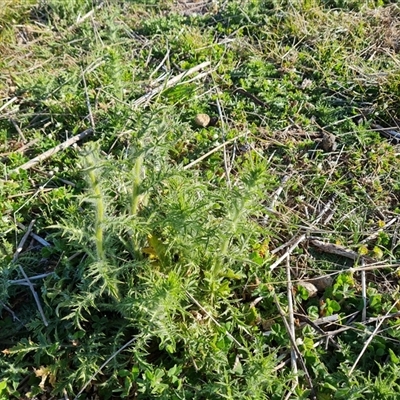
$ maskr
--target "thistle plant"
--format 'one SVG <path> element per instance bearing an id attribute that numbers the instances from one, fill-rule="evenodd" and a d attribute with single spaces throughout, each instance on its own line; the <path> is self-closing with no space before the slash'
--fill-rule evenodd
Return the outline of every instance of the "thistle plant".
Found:
<path id="1" fill-rule="evenodd" d="M 132 170 L 132 181 L 131 198 L 131 202 L 130 213 L 133 217 L 137 214 L 140 201 L 140 188 L 142 171 L 143 161 L 143 153 L 136 158 Z"/>
<path id="2" fill-rule="evenodd" d="M 296 1 L 232 0 L 215 4 L 216 8 L 184 9 L 173 2 L 104 2 L 45 0 L 8 0 L 0 12 L 2 69 L 0 135 L 0 151 L 3 176 L 0 193 L 1 228 L 0 327 L 0 399 L 49 397 L 157 399 L 304 399 L 310 396 L 309 381 L 288 366 L 289 348 L 296 342 L 318 397 L 397 399 L 399 390 L 399 321 L 391 316 L 382 320 L 386 326 L 372 338 L 370 322 L 380 318 L 398 302 L 397 274 L 390 262 L 400 257 L 398 242 L 399 186 L 398 149 L 382 134 L 397 131 L 392 126 L 399 104 L 396 54 L 399 34 L 399 10 L 395 1 Z M 28 223 L 36 217 L 35 232 L 51 244 L 41 249 L 36 238 L 29 241 L 19 259 L 29 277 L 46 272 L 46 277 L 34 280 L 49 325 L 45 327 L 27 298 L 18 267 L 10 263 L 20 231 L 17 223 Z M 359 267 L 344 273 L 350 263 L 315 250 L 309 243 L 295 240 L 309 234 L 384 262 L 368 266 L 367 285 L 358 285 Z M 30 169 L 6 174 L 58 145 L 67 133 L 84 130 L 88 117 L 97 130 L 78 151 L 66 148 Z M 343 329 L 299 323 L 292 343 L 276 305 L 284 311 L 293 308 L 311 321 L 338 313 Z M 329 274 L 334 283 L 312 297 L 297 281 Z M 323 145 L 326 133 L 335 136 L 337 150 Z M 328 347 L 321 345 L 321 329 L 328 329 Z M 207 124 L 196 124 L 196 116 L 208 114 Z M 294 306 L 289 308 L 288 291 L 294 293 Z M 278 263 L 287 255 L 287 272 Z M 330 211 L 322 220 L 318 215 L 323 209 Z M 374 339 L 364 348 L 367 337 Z"/>
<path id="3" fill-rule="evenodd" d="M 93 239 L 95 249 L 94 253 L 90 252 L 89 257 L 91 257 L 90 263 L 88 269 L 90 272 L 87 276 L 93 278 L 92 285 L 101 279 L 100 293 L 105 290 L 107 293 L 117 299 L 119 297 L 118 290 L 118 268 L 113 268 L 110 263 L 111 259 L 108 258 L 107 249 L 110 244 L 111 238 L 107 237 L 107 221 L 106 208 L 111 206 L 108 205 L 109 200 L 104 187 L 103 188 L 104 181 L 101 177 L 103 170 L 106 166 L 101 160 L 99 156 L 99 149 L 94 145 L 88 145 L 82 157 L 84 172 L 87 178 L 88 188 L 88 194 L 83 199 L 84 202 L 89 202 L 92 206 L 94 213 L 93 228 L 94 226 Z"/>
<path id="4" fill-rule="evenodd" d="M 101 162 L 98 156 L 98 148 L 97 150 L 92 146 L 87 146 L 86 153 L 83 158 L 84 163 L 84 170 L 86 173 L 89 190 L 89 197 L 91 191 L 91 202 L 95 211 L 94 224 L 94 234 L 96 253 L 96 257 L 95 261 L 101 263 L 106 263 L 104 244 L 104 233 L 105 211 L 105 196 L 102 189 L 100 176 L 101 174 Z"/>

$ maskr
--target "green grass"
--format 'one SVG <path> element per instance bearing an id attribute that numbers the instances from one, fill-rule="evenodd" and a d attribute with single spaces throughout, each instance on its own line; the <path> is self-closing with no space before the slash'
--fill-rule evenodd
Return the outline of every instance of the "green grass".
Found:
<path id="1" fill-rule="evenodd" d="M 203 12 L 188 15 L 176 2 L 107 1 L 103 2 L 47 0 L 6 3 L 0 12 L 0 150 L 3 175 L 0 184 L 0 308 L 0 398 L 39 398 L 42 393 L 60 398 L 197 399 L 342 399 L 397 399 L 399 390 L 399 323 L 396 315 L 385 319 L 377 332 L 371 319 L 398 311 L 398 238 L 400 182 L 398 146 L 373 129 L 376 124 L 398 130 L 400 76 L 398 70 L 400 8 L 392 1 L 251 0 L 222 2 Z M 270 268 L 287 249 L 275 250 L 304 234 L 375 259 L 366 271 L 367 323 L 363 320 L 361 261 L 320 251 L 304 239 L 277 268 Z M 288 279 L 293 285 L 293 311 L 312 320 L 338 314 L 340 319 L 332 326 L 295 323 L 295 337 L 299 353 L 297 369 L 290 363 L 291 342 L 279 308 L 289 317 Z M 91 136 L 24 171 L 16 168 L 87 128 L 95 129 Z M 201 80 L 195 73 L 138 106 L 134 102 L 155 87 L 207 60 L 210 64 Z M 34 282 L 49 326 L 45 326 L 28 287 L 11 281 L 23 278 L 19 266 L 30 276 L 52 273 Z M 325 275 L 332 276 L 332 284 L 313 297 L 298 282 Z M 48 247 L 28 238 L 17 261 L 12 258 L 25 231 L 18 224 L 28 226 L 34 218 L 33 232 L 50 242 Z M 214 123 L 202 128 L 193 121 L 200 112 L 214 117 Z M 335 135 L 337 148 L 322 148 L 323 132 Z M 321 219 L 322 210 L 334 197 L 334 201 Z"/>

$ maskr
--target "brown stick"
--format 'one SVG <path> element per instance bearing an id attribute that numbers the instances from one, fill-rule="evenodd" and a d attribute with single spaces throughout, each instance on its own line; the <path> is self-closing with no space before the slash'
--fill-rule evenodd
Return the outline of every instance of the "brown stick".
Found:
<path id="1" fill-rule="evenodd" d="M 42 238 L 38 235 L 32 232 L 30 232 L 30 236 L 33 238 L 42 245 L 42 246 L 47 247 L 51 246 L 49 242 Z M 27 229 L 26 226 L 21 223 L 17 222 L 17 226 L 21 229 L 25 230 Z"/>
<path id="2" fill-rule="evenodd" d="M 367 305 L 367 289 L 366 276 L 366 272 L 365 270 L 361 270 L 361 278 L 362 294 L 363 308 L 362 313 L 361 320 L 363 323 L 366 319 Z M 364 261 L 365 260 L 361 259 L 361 267 L 365 266 L 364 265 Z"/>
<path id="3" fill-rule="evenodd" d="M 400 141 L 400 132 L 397 130 L 392 129 L 394 128 L 385 128 L 382 126 L 378 124 L 373 124 L 372 127 L 375 131 L 377 131 L 387 138 L 391 139 L 396 142 L 399 143 Z"/>
<path id="4" fill-rule="evenodd" d="M 12 261 L 15 263 L 17 260 L 19 256 L 22 251 L 26 241 L 28 238 L 32 230 L 35 220 L 32 220 L 29 225 L 24 235 L 18 245 L 13 257 Z"/>
<path id="5" fill-rule="evenodd" d="M 16 321 L 21 322 L 21 321 L 16 315 L 13 311 L 13 310 L 8 307 L 7 305 L 0 301 L 0 306 L 4 308 L 6 310 L 12 315 L 13 321 Z"/>
<path id="6" fill-rule="evenodd" d="M 279 300 L 277 296 L 273 290 L 272 291 L 273 296 L 275 304 L 282 319 L 286 329 L 291 346 L 294 350 L 297 356 L 297 360 L 299 361 L 300 365 L 304 372 L 306 380 L 311 391 L 310 396 L 311 399 L 316 400 L 316 396 L 315 391 L 311 377 L 308 371 L 307 367 L 300 351 L 293 336 L 290 326 L 286 319 L 285 313 L 280 305 Z"/>
<path id="7" fill-rule="evenodd" d="M 172 78 L 163 84 L 153 89 L 132 103 L 134 108 L 140 105 L 149 101 L 156 95 L 164 90 L 171 87 L 175 85 L 182 79 L 186 76 L 190 75 L 210 65 L 210 62 L 207 61 L 200 64 Z"/>
<path id="8" fill-rule="evenodd" d="M 282 178 L 280 186 L 278 188 L 274 193 L 270 202 L 270 204 L 267 208 L 267 211 L 274 211 L 275 209 L 275 205 L 278 199 L 284 188 L 284 186 L 290 177 L 289 175 L 286 175 Z M 269 216 L 267 213 L 263 218 L 262 223 L 265 224 L 266 224 L 269 218 Z"/>
<path id="9" fill-rule="evenodd" d="M 48 327 L 48 323 L 45 316 L 38 296 L 31 282 L 23 269 L 21 265 L 18 265 L 20 271 L 24 277 L 26 282 L 30 289 L 32 293 L 38 309 L 43 321 L 44 325 Z M 32 220 L 27 229 L 23 237 L 17 247 L 17 249 L 14 254 L 12 259 L 13 263 L 15 263 L 23 249 L 25 243 L 31 233 L 35 220 Z"/>
<path id="10" fill-rule="evenodd" d="M 52 156 L 62 150 L 64 150 L 72 145 L 77 142 L 83 139 L 92 133 L 94 129 L 90 128 L 74 136 L 62 143 L 50 149 L 38 156 L 32 159 L 19 167 L 16 168 L 9 173 L 17 172 L 20 170 L 28 170 L 42 161 Z"/>
<path id="11" fill-rule="evenodd" d="M 183 167 L 183 170 L 187 170 L 189 169 L 203 160 L 209 156 L 222 148 L 228 144 L 247 134 L 247 132 L 246 132 L 239 135 L 234 138 L 230 139 L 219 145 L 214 148 L 205 154 L 201 156 L 195 160 Z"/>
<path id="12" fill-rule="evenodd" d="M 19 99 L 17 98 L 19 97 L 15 96 L 12 98 L 0 107 L 0 112 L 4 109 L 6 108 L 17 100 Z"/>
<path id="13" fill-rule="evenodd" d="M 396 218 L 393 218 L 389 221 L 382 227 L 376 230 L 370 235 L 366 238 L 359 242 L 360 244 L 369 242 L 370 241 L 374 239 L 378 236 L 379 236 L 379 233 L 384 231 L 385 229 L 393 224 L 398 221 L 398 217 L 394 217 Z"/>
<path id="14" fill-rule="evenodd" d="M 269 267 L 271 271 L 277 267 L 283 260 L 290 256 L 290 255 L 299 244 L 306 239 L 306 235 L 304 234 L 303 234 L 298 237 L 296 237 L 296 238 L 292 245 L 288 248 L 284 254 L 280 257 Z M 292 241 L 294 238 L 291 240 Z"/>
<path id="15" fill-rule="evenodd" d="M 367 340 L 364 344 L 364 346 L 362 350 L 354 363 L 349 372 L 349 375 L 351 375 L 365 352 L 370 343 L 377 334 L 381 326 L 385 319 L 381 319 L 383 320 L 379 321 L 375 329 Z M 390 315 L 390 311 L 395 307 L 396 303 L 394 303 L 390 309 L 386 314 L 386 316 Z"/>
<path id="16" fill-rule="evenodd" d="M 5 153 L 0 154 L 1 157 L 5 157 L 15 152 L 22 153 L 27 149 L 35 144 L 39 141 L 38 139 L 34 139 L 32 140 L 26 144 L 25 144 L 18 148 L 12 151 L 9 151 Z"/>
<path id="17" fill-rule="evenodd" d="M 135 336 L 127 342 L 109 357 L 94 373 L 84 385 L 79 392 L 75 397 L 74 400 L 78 400 L 80 396 L 85 390 L 96 376 L 99 372 L 101 372 L 104 367 L 111 361 L 120 353 L 131 344 L 136 341 L 137 337 Z"/>
<path id="18" fill-rule="evenodd" d="M 293 296 L 293 286 L 291 276 L 291 271 L 290 262 L 289 258 L 286 258 L 287 287 L 288 311 L 288 325 L 287 329 L 289 330 L 288 334 L 290 334 L 296 343 L 296 337 L 294 319 Z M 292 394 L 299 383 L 298 379 L 297 358 L 296 350 L 294 349 L 292 344 L 291 349 L 291 361 L 292 371 L 294 376 L 293 378 L 292 387 L 285 398 L 289 399 Z"/>
<path id="19" fill-rule="evenodd" d="M 78 25 L 85 21 L 85 20 L 93 15 L 96 10 L 101 8 L 102 7 L 104 3 L 102 2 L 99 4 L 87 13 L 81 17 L 78 17 L 75 23 L 70 26 L 67 30 L 67 31 L 71 31 L 75 29 Z"/>
<path id="20" fill-rule="evenodd" d="M 374 260 L 370 257 L 363 256 L 355 251 L 351 250 L 339 245 L 323 242 L 319 240 L 315 239 L 310 239 L 311 244 L 316 247 L 320 250 L 325 252 L 342 256 L 350 259 L 354 261 L 359 260 L 357 259 L 362 259 L 369 262 L 374 262 Z"/>
<path id="21" fill-rule="evenodd" d="M 234 94 L 238 93 L 248 98 L 254 102 L 256 104 L 265 108 L 269 108 L 268 104 L 259 99 L 258 97 L 251 93 L 247 91 L 242 88 L 237 88 L 233 91 L 233 95 Z"/>
<path id="22" fill-rule="evenodd" d="M 24 143 L 26 143 L 26 139 L 21 129 L 18 124 L 14 119 L 10 119 L 10 121 L 13 125 L 14 127 L 17 131 L 19 135 L 23 142 Z"/>

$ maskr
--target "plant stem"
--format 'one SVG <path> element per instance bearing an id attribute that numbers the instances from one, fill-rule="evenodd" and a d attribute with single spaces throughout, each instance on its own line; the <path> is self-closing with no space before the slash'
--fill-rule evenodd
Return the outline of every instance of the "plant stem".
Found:
<path id="1" fill-rule="evenodd" d="M 94 169 L 96 163 L 92 154 L 88 158 L 90 169 L 88 174 L 90 183 L 94 194 L 95 202 L 95 239 L 96 249 L 98 261 L 105 261 L 104 244 L 104 236 L 103 227 L 105 210 L 103 197 L 100 184 L 96 173 Z"/>
<path id="2" fill-rule="evenodd" d="M 141 155 L 136 159 L 132 173 L 133 171 L 133 183 L 132 187 L 131 208 L 131 213 L 132 215 L 136 215 L 138 210 L 140 197 L 140 192 L 141 174 L 141 170 L 143 162 L 143 155 Z"/>

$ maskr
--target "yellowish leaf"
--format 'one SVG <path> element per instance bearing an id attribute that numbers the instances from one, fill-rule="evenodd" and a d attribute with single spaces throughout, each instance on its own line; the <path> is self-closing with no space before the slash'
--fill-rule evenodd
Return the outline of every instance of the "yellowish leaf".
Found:
<path id="1" fill-rule="evenodd" d="M 358 254 L 359 254 L 363 256 L 363 255 L 367 255 L 369 252 L 368 247 L 364 245 L 361 245 L 358 249 Z"/>
<path id="2" fill-rule="evenodd" d="M 43 391 L 45 388 L 45 384 L 47 377 L 49 382 L 53 387 L 54 387 L 56 380 L 56 379 L 55 375 L 51 373 L 51 371 L 48 367 L 40 366 L 40 368 L 34 370 L 36 377 L 42 378 L 41 379 L 41 383 L 40 381 L 39 386 Z"/>
<path id="3" fill-rule="evenodd" d="M 372 251 L 373 254 L 372 254 L 374 258 L 378 259 L 382 259 L 384 255 L 382 250 L 377 246 L 375 246 Z"/>

